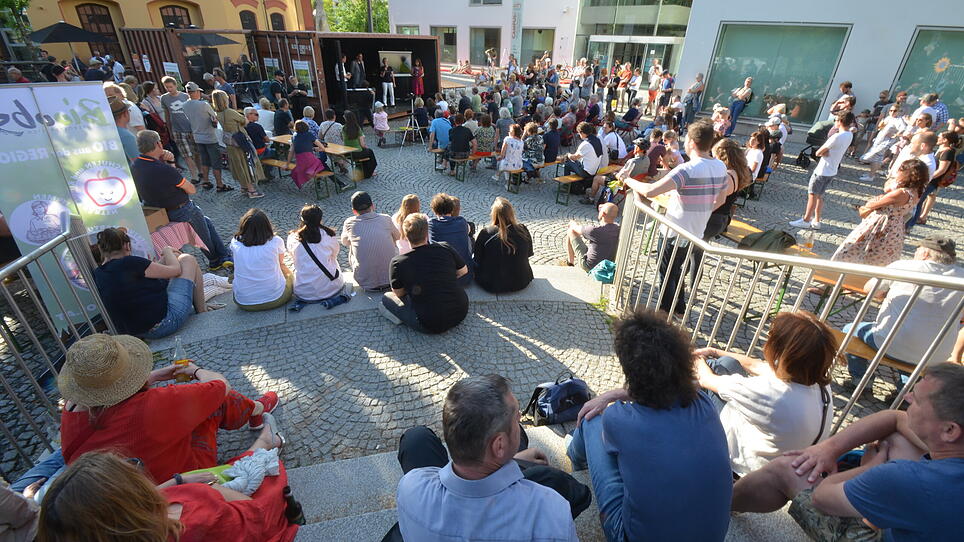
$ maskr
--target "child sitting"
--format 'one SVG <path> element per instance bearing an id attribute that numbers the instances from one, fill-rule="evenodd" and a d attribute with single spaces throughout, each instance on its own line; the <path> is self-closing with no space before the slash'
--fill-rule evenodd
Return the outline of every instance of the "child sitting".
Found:
<path id="1" fill-rule="evenodd" d="M 723 137 L 730 125 L 730 114 L 729 109 L 717 103 L 713 107 L 713 112 L 711 118 L 715 132 L 717 133 L 718 137 Z"/>
<path id="2" fill-rule="evenodd" d="M 374 102 L 374 129 L 375 133 L 378 138 L 377 146 L 382 147 L 384 146 L 386 142 L 385 135 L 390 129 L 388 122 L 388 116 L 384 109 L 384 105 L 379 101 Z"/>
<path id="3" fill-rule="evenodd" d="M 288 157 L 288 164 L 294 162 L 295 166 L 291 173 L 292 178 L 299 189 L 305 184 L 312 180 L 316 174 L 326 170 L 325 164 L 316 156 L 315 151 L 324 153 L 324 146 L 309 131 L 308 124 L 303 120 L 298 120 L 295 124 L 295 133 L 292 139 Z"/>

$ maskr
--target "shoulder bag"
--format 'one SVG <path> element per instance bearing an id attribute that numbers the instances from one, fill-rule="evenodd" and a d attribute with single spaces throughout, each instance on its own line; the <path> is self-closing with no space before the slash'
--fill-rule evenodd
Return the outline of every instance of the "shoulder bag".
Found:
<path id="1" fill-rule="evenodd" d="M 340 276 L 340 269 L 336 266 L 334 274 L 328 271 L 326 267 L 321 263 L 310 248 L 309 244 L 305 240 L 300 240 L 301 244 L 310 258 L 330 281 L 333 281 Z"/>

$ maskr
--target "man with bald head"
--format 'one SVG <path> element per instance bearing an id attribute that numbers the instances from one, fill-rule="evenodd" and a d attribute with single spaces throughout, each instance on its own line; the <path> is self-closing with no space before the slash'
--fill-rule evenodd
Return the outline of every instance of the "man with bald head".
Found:
<path id="1" fill-rule="evenodd" d="M 618 214 L 618 207 L 610 202 L 599 206 L 598 213 L 599 225 L 579 225 L 574 220 L 570 222 L 565 244 L 567 256 L 560 264 L 571 266 L 578 266 L 588 272 L 602 260 L 614 261 L 618 244 L 620 226 L 614 222 Z"/>

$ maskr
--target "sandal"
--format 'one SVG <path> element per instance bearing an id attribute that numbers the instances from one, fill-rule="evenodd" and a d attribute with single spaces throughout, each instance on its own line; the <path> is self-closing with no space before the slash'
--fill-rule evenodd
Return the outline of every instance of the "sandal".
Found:
<path id="1" fill-rule="evenodd" d="M 246 193 L 247 197 L 251 199 L 253 199 L 262 198 L 266 195 L 262 193 L 257 191 L 251 191 Z"/>
<path id="2" fill-rule="evenodd" d="M 214 185 L 209 181 L 205 181 L 201 183 L 202 188 L 206 189 L 206 190 L 214 188 Z"/>
<path id="3" fill-rule="evenodd" d="M 220 193 L 220 192 L 224 192 L 233 191 L 234 189 L 235 188 L 229 185 L 222 185 L 217 187 L 216 191 Z"/>
<path id="4" fill-rule="evenodd" d="M 276 430 L 279 426 L 275 417 L 269 413 L 262 414 L 265 424 L 267 425 L 272 436 L 272 444 L 276 444 L 274 437 L 277 437 L 278 444 L 275 447 L 280 451 L 286 446 L 286 440 L 280 431 Z"/>

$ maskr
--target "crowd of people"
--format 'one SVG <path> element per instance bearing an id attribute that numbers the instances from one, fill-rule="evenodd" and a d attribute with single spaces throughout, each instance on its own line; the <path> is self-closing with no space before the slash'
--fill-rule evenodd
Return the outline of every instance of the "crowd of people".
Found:
<path id="1" fill-rule="evenodd" d="M 761 359 L 713 348 L 694 349 L 686 333 L 666 317 L 685 311 L 687 258 L 692 283 L 703 255 L 675 230 L 663 227 L 658 312 L 637 311 L 615 322 L 613 347 L 625 384 L 584 403 L 566 449 L 575 469 L 589 469 L 591 489 L 549 464 L 543 452 L 529 447 L 509 381 L 500 375 L 470 376 L 450 387 L 441 410 L 442 438 L 424 426 L 407 429 L 399 443 L 398 523 L 385 540 L 577 540 L 574 519 L 595 499 L 607 540 L 724 540 L 733 512 L 770 512 L 791 503 L 790 514 L 816 539 L 955 540 L 958 536 L 955 508 L 964 479 L 964 367 L 940 361 L 962 354 L 953 332 L 923 361 L 935 331 L 953 315 L 964 293 L 925 287 L 888 356 L 929 366 L 908 397 L 907 411 L 887 410 L 864 417 L 831 436 L 834 408 L 829 386 L 838 343 L 829 325 L 807 311 L 783 312 L 771 321 Z M 189 223 L 204 243 L 209 269 L 233 270 L 233 301 L 242 310 L 333 308 L 352 299 L 338 259 L 344 245 L 355 284 L 381 296 L 377 308 L 386 319 L 424 333 L 442 333 L 460 324 L 468 315 L 468 284 L 496 294 L 521 290 L 532 282 L 533 237 L 507 198 L 496 197 L 484 227 L 464 219 L 459 197 L 438 192 L 424 209 L 417 194 L 405 195 L 394 214 L 378 212 L 371 193 L 356 191 L 340 233 L 326 223 L 318 205 L 301 207 L 297 228 L 281 234 L 263 209 L 249 208 L 226 244 L 191 196 L 201 189 L 233 190 L 221 175 L 225 165 L 249 198 L 258 198 L 271 136 L 293 134 L 288 160 L 299 187 L 323 170 L 344 165 L 324 155 L 325 144 L 342 144 L 370 152 L 357 114 L 347 111 L 341 124 L 330 109 L 318 124 L 297 83 L 278 70 L 259 105 L 240 112 L 227 72 L 215 69 L 208 100 L 198 83 L 159 82 L 128 80 L 103 85 L 143 204 L 166 209 L 171 221 Z M 157 369 L 144 341 L 176 333 L 192 314 L 220 308 L 205 301 L 201 268 L 195 258 L 168 247 L 156 261 L 133 255 L 127 231 L 109 227 L 97 233 L 96 285 L 120 336 L 92 335 L 71 345 L 57 383 L 64 400 L 60 449 L 3 493 L 0 503 L 18 513 L 13 528 L 43 541 L 121 539 L 120 532 L 142 532 L 149 540 L 237 539 L 289 541 L 295 537 L 298 510 L 276 451 L 286 444 L 271 413 L 281 401 L 273 391 L 253 400 L 233 390 L 225 376 L 190 362 Z M 441 168 L 455 174 L 455 161 L 486 152 L 498 179 L 520 169 L 535 183 L 542 165 L 562 160 L 584 202 L 598 206 L 597 225 L 568 224 L 562 264 L 590 271 L 616 255 L 620 229 L 613 191 L 628 190 L 640 201 L 666 197 L 666 219 L 696 238 L 711 240 L 728 228 L 739 195 L 779 166 L 791 127 L 779 105 L 741 146 L 732 135 L 742 111 L 753 98 L 751 77 L 708 119 L 695 120 L 704 88 L 701 76 L 681 94 L 672 75 L 653 58 L 645 71 L 630 64 L 579 61 L 567 90 L 547 54 L 523 70 L 513 57 L 503 73 L 492 63 L 470 90 L 416 98 L 413 115 L 429 135 L 429 147 L 444 150 Z M 963 278 L 952 237 L 932 233 L 920 241 L 913 261 L 899 261 L 908 227 L 928 220 L 929 197 L 955 177 L 964 124 L 948 118 L 936 95 L 925 95 L 914 113 L 883 95 L 873 111 L 857 115 L 849 82 L 831 108 L 833 125 L 818 148 L 805 213 L 793 226 L 819 230 L 825 194 L 845 158 L 866 138 L 864 160 L 887 172 L 884 193 L 856 209 L 862 220 L 832 258 Z M 227 462 L 253 474 L 253 484 L 227 486 L 210 469 L 218 466 L 217 431 L 247 428 L 260 432 L 247 452 Z M 884 301 L 875 321 L 854 325 L 854 335 L 876 349 L 906 307 L 909 285 L 886 282 L 876 286 Z M 380 139 L 388 129 L 385 107 L 394 103 L 391 73 L 382 69 L 384 102 L 374 103 L 373 128 Z M 361 56 L 341 69 L 341 84 L 367 75 Z M 855 382 L 865 374 L 868 361 L 848 354 L 848 371 Z M 99 70 L 114 60 L 94 58 L 87 70 Z M 612 179 L 597 173 L 609 164 L 618 165 Z"/>

